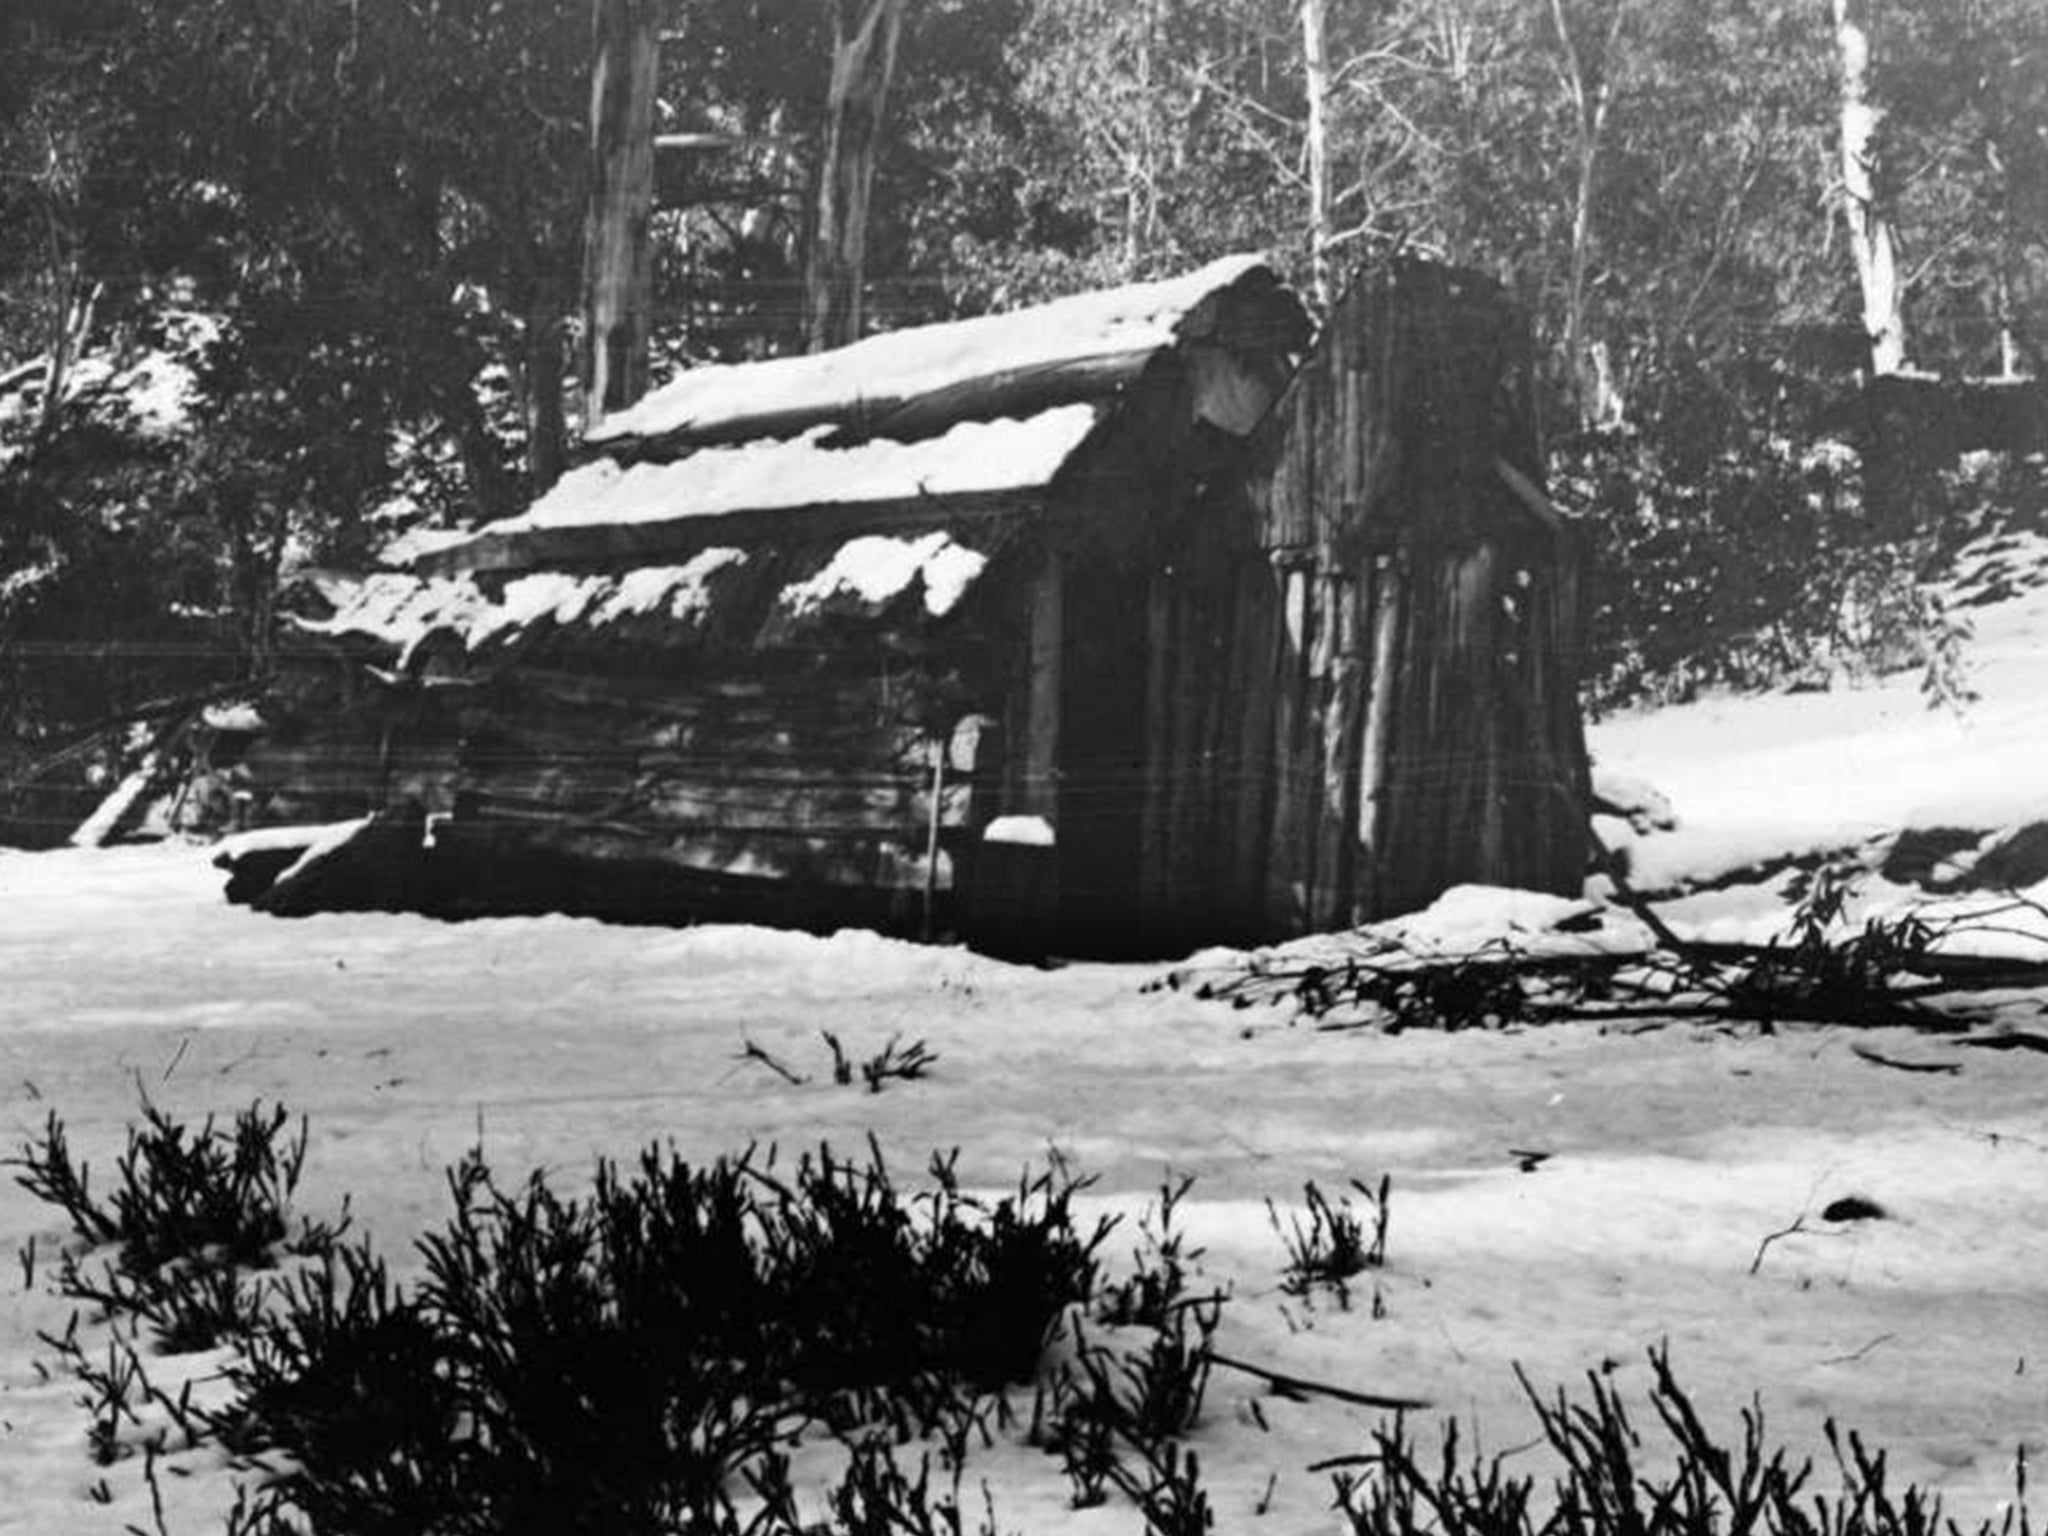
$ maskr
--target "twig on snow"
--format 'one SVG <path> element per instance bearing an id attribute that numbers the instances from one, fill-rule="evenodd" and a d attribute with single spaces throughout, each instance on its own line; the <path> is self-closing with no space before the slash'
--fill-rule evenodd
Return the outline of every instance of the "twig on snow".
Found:
<path id="1" fill-rule="evenodd" d="M 741 1060 L 759 1062 L 791 1085 L 800 1086 L 806 1084 L 810 1079 L 793 1071 L 768 1051 L 751 1040 L 743 1037 Z"/>
<path id="2" fill-rule="evenodd" d="M 1808 1231 L 1805 1214 L 1803 1211 L 1789 1226 L 1766 1235 L 1759 1244 L 1748 1273 L 1753 1276 L 1758 1273 L 1766 1252 L 1771 1244 L 1780 1239 Z"/>
<path id="3" fill-rule="evenodd" d="M 1958 1074 L 1962 1071 L 1962 1062 L 1951 1060 L 1910 1060 L 1886 1055 L 1861 1042 L 1852 1042 L 1850 1049 L 1854 1055 L 1873 1064 L 1911 1073 Z"/>
<path id="4" fill-rule="evenodd" d="M 1212 1350 L 1207 1355 L 1212 1364 L 1260 1378 L 1281 1391 L 1322 1396 L 1367 1407 L 1391 1410 L 1421 1410 L 1432 1406 L 1427 1400 L 1368 1393 L 1345 1387 L 1293 1376 L 1229 1357 Z"/>

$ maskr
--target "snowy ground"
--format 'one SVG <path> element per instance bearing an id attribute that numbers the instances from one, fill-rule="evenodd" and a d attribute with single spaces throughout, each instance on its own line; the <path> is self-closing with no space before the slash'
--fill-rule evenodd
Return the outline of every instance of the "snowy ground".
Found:
<path id="1" fill-rule="evenodd" d="M 1966 1521 L 1994 1514 L 2011 1488 L 2015 1449 L 2048 1445 L 2048 1056 L 1962 1051 L 1954 1074 L 1903 1073 L 1851 1053 L 1852 1040 L 1902 1058 L 1938 1048 L 1901 1032 L 1798 1028 L 1767 1036 L 1686 1025 L 1628 1034 L 1582 1025 L 1493 1033 L 1321 1033 L 1276 1011 L 1241 1012 L 1141 986 L 1158 968 L 1029 969 L 852 934 L 822 939 L 727 927 L 668 933 L 549 918 L 450 926 L 386 915 L 274 921 L 223 905 L 204 850 L 170 846 L 0 857 L 0 1136 L 16 1147 L 54 1107 L 103 1178 L 141 1095 L 188 1116 L 279 1098 L 312 1117 L 305 1208 L 316 1214 L 352 1192 L 358 1218 L 394 1256 L 445 1212 L 444 1167 L 477 1141 L 502 1174 L 544 1167 L 573 1183 L 600 1153 L 629 1154 L 658 1137 L 699 1158 L 762 1141 L 854 1149 L 872 1131 L 908 1182 L 933 1150 L 958 1147 L 968 1182 L 1001 1187 L 1056 1148 L 1098 1181 L 1093 1196 L 1134 1215 L 1169 1173 L 1197 1176 L 1187 1215 L 1211 1277 L 1232 1289 L 1219 1347 L 1288 1374 L 1427 1399 L 1494 1450 L 1525 1446 L 1535 1429 L 1512 1367 L 1549 1388 L 1604 1370 L 1640 1400 L 1647 1348 L 1668 1339 L 1678 1372 L 1722 1428 L 1759 1392 L 1775 1433 L 1812 1452 L 1829 1415 L 1892 1450 L 1896 1474 L 1937 1484 Z M 1680 828 L 1642 841 L 1636 867 L 1712 873 L 1770 848 L 1839 846 L 1909 822 L 2000 826 L 2040 816 L 2048 732 L 2048 605 L 2027 598 L 1979 620 L 1978 704 L 1961 717 L 1927 712 L 1908 681 L 1850 694 L 1697 706 L 1601 730 L 1603 763 L 1654 782 L 1677 804 Z M 115 1532 L 154 1521 L 134 1462 L 105 1473 L 111 1503 L 98 1504 L 73 1383 L 39 1379 L 34 1330 L 61 1326 L 65 1310 L 9 1264 L 0 1288 L 0 1532 Z M 1309 1463 L 1363 1449 L 1372 1415 L 1328 1402 L 1290 1402 L 1219 1370 L 1195 1439 L 1222 1531 L 1333 1529 L 1328 1478 Z M 1278 1290 L 1283 1251 L 1263 1205 L 1387 1172 L 1394 1183 L 1384 1314 L 1301 1304 Z M 1005 1532 L 1136 1533 L 1129 1505 L 1072 1514 L 1055 1462 L 1014 1444 L 978 1458 Z M 876 1094 L 831 1085 L 821 1028 L 863 1055 L 899 1033 L 938 1052 L 932 1076 Z M 218 1529 L 232 1486 L 209 1457 L 187 1457 L 164 1485 L 171 1536 Z M 60 1241 L 59 1220 L 10 1183 L 0 1188 L 0 1249 Z M 1757 924 L 1771 898 L 1754 888 L 1692 899 L 1697 919 Z M 1821 1208 L 1851 1192 L 1880 1202 L 1887 1220 L 1831 1224 Z M 747 1040 L 817 1078 L 797 1087 L 739 1056 Z"/>

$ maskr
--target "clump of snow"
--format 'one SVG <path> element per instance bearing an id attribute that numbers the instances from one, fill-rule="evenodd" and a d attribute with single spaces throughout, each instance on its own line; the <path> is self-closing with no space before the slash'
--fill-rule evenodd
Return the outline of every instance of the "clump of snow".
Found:
<path id="1" fill-rule="evenodd" d="M 1425 909 L 1397 919 L 1391 925 L 1411 944 L 1427 944 L 1446 949 L 1476 947 L 1508 935 L 1543 933 L 1590 911 L 1587 901 L 1549 893 L 1475 884 L 1461 884 L 1446 891 Z"/>
<path id="2" fill-rule="evenodd" d="M 293 880 L 320 864 L 330 860 L 347 847 L 371 825 L 375 817 L 366 817 L 355 820 L 330 824 L 321 828 L 296 859 L 277 876 L 276 884 L 281 885 Z"/>
<path id="3" fill-rule="evenodd" d="M 368 824 L 365 817 L 334 823 L 303 824 L 258 828 L 226 836 L 212 845 L 213 862 L 223 867 L 253 853 L 310 848 L 317 845 L 338 844 Z"/>
<path id="4" fill-rule="evenodd" d="M 823 568 L 807 579 L 787 585 L 778 599 L 784 610 L 797 617 L 815 612 L 849 597 L 868 608 L 880 608 L 921 578 L 926 610 L 935 618 L 950 613 L 987 564 L 985 555 L 956 543 L 948 533 L 937 531 L 913 538 L 872 535 L 858 537 L 841 546 Z"/>
<path id="5" fill-rule="evenodd" d="M 985 829 L 982 836 L 983 842 L 1021 846 L 1051 847 L 1056 845 L 1055 833 L 1050 823 L 1042 817 L 1033 815 L 1007 815 L 994 818 Z"/>
<path id="6" fill-rule="evenodd" d="M 879 439 L 839 449 L 822 445 L 833 428 L 821 426 L 799 438 L 703 449 L 675 462 L 623 466 L 599 459 L 566 475 L 525 512 L 488 526 L 482 537 L 554 528 L 656 522 L 740 512 L 913 499 L 917 497 L 1036 488 L 1047 484 L 1094 427 L 1097 408 L 1083 403 L 1056 407 L 1028 418 L 960 423 L 939 437 L 908 443 Z"/>
<path id="7" fill-rule="evenodd" d="M 157 754 L 151 752 L 139 767 L 126 776 L 116 788 L 70 836 L 71 845 L 81 848 L 96 848 L 105 842 L 145 795 L 156 777 L 161 765 Z"/>
<path id="8" fill-rule="evenodd" d="M 538 572 L 516 578 L 507 584 L 503 598 L 470 626 L 466 636 L 472 648 L 505 631 L 524 629 L 545 619 L 564 625 L 576 622 L 612 583 L 600 576 L 578 576 L 557 572 Z"/>
<path id="9" fill-rule="evenodd" d="M 399 572 L 377 572 L 352 582 L 332 578 L 322 582 L 323 590 L 335 604 L 335 611 L 325 619 L 293 618 L 293 622 L 305 632 L 330 635 L 357 634 L 380 640 L 405 652 L 426 635 L 442 628 L 466 634 L 487 619 L 493 606 L 474 583 L 465 578 L 422 578 Z"/>
<path id="10" fill-rule="evenodd" d="M 264 730 L 265 722 L 257 706 L 250 702 L 209 704 L 202 712 L 201 721 L 205 726 L 218 731 L 252 733 Z"/>
<path id="11" fill-rule="evenodd" d="M 508 581 L 500 598 L 489 598 L 471 577 L 425 577 L 381 571 L 352 582 L 326 576 L 321 583 L 336 610 L 324 619 L 296 621 L 308 633 L 364 635 L 397 649 L 401 669 L 429 634 L 452 633 L 471 651 L 543 624 L 600 628 L 635 618 L 658 615 L 687 626 L 700 626 L 712 610 L 720 577 L 749 563 L 749 553 L 739 548 L 714 545 L 680 564 L 637 568 L 616 576 L 548 571 L 531 572 Z M 783 586 L 777 606 L 785 617 L 800 618 L 837 606 L 876 610 L 919 582 L 925 611 L 936 619 L 951 613 L 986 567 L 988 556 L 958 542 L 944 530 L 912 536 L 860 536 L 834 548 L 811 573 Z"/>
<path id="12" fill-rule="evenodd" d="M 715 547 L 699 552 L 683 565 L 641 568 L 618 579 L 612 590 L 595 609 L 594 622 L 601 625 L 663 609 L 669 617 L 687 622 L 701 620 L 710 610 L 712 577 L 718 572 L 746 564 L 747 553 L 737 548 Z"/>
<path id="13" fill-rule="evenodd" d="M 1077 359 L 1147 351 L 1172 344 L 1179 324 L 1203 300 L 1266 266 L 1262 256 L 1235 254 L 1178 277 L 1087 293 L 1022 310 L 872 336 L 844 348 L 806 356 L 692 369 L 625 411 L 609 417 L 589 437 L 593 443 L 715 429 L 722 423 L 778 414 L 832 418 L 853 414 L 882 387 L 891 399 L 917 396 L 999 373 Z"/>

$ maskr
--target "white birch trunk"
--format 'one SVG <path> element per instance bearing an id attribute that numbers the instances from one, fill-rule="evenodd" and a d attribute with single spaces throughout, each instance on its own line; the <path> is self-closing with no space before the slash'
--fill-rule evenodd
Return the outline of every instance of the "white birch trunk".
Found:
<path id="1" fill-rule="evenodd" d="M 1326 38 L 1326 0 L 1301 0 L 1300 15 L 1303 36 L 1305 84 L 1307 101 L 1305 153 L 1309 195 L 1309 227 L 1312 293 L 1317 307 L 1326 311 L 1331 298 L 1330 253 L 1333 236 L 1326 117 L 1329 89 L 1329 74 Z"/>
<path id="2" fill-rule="evenodd" d="M 1878 131 L 1883 115 L 1872 90 L 1871 0 L 1833 0 L 1840 73 L 1840 160 L 1844 217 L 1861 290 L 1864 324 L 1873 374 L 1899 373 L 1906 361 L 1901 279 L 1889 209 L 1879 187 Z"/>

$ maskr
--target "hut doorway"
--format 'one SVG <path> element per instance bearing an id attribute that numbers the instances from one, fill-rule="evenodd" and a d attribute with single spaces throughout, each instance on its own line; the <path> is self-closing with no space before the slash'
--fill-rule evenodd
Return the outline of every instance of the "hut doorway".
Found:
<path id="1" fill-rule="evenodd" d="M 1136 923 L 1145 769 L 1146 686 L 1145 601 L 1129 577 L 1098 561 L 1075 559 L 1067 562 L 1059 739 L 1058 822 L 1061 949 L 1093 955 L 1130 955 L 1146 950 Z"/>

